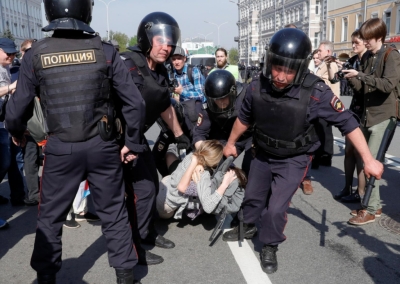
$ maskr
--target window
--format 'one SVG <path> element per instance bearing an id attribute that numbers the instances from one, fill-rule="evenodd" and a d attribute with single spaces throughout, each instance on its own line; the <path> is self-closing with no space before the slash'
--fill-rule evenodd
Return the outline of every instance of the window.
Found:
<path id="1" fill-rule="evenodd" d="M 384 16 L 385 20 L 385 23 L 387 27 L 387 35 L 389 35 L 390 31 L 391 14 L 391 12 L 386 12 L 384 13 L 385 17 Z"/>
<path id="2" fill-rule="evenodd" d="M 320 1 L 316 1 L 315 12 L 316 15 L 320 14 L 319 13 L 319 9 Z"/>
<path id="3" fill-rule="evenodd" d="M 398 8 L 397 6 L 397 10 L 396 23 L 396 34 L 400 34 L 400 5 Z"/>
<path id="4" fill-rule="evenodd" d="M 348 27 L 348 20 L 347 18 L 343 18 L 342 21 L 342 41 L 347 41 Z"/>
<path id="5" fill-rule="evenodd" d="M 356 17 L 356 22 L 355 29 L 359 29 L 361 26 L 363 22 L 363 18 L 361 14 L 357 14 Z"/>
<path id="6" fill-rule="evenodd" d="M 316 49 L 319 45 L 318 44 L 318 38 L 319 32 L 315 32 L 314 37 L 314 46 Z"/>
<path id="7" fill-rule="evenodd" d="M 334 42 L 335 34 L 335 22 L 333 21 L 331 21 L 330 28 L 330 41 L 333 42 Z"/>

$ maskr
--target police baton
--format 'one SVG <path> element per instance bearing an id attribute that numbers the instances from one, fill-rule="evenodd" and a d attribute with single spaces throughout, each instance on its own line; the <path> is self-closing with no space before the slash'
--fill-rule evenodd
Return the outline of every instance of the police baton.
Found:
<path id="1" fill-rule="evenodd" d="M 388 145 L 391 132 L 391 130 L 387 129 L 386 129 L 376 157 L 376 160 L 383 162 L 384 158 L 384 155 Z M 376 179 L 373 175 L 369 180 L 366 187 L 364 197 L 362 201 L 362 205 L 365 209 L 368 205 L 372 191 L 375 186 L 374 185 Z"/>

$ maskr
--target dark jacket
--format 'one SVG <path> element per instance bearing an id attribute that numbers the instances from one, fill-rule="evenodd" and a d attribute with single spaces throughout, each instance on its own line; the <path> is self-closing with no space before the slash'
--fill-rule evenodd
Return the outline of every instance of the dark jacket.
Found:
<path id="1" fill-rule="evenodd" d="M 357 76 L 349 80 L 350 85 L 357 91 L 361 91 L 364 95 L 364 109 L 360 124 L 366 127 L 371 127 L 380 123 L 392 117 L 396 117 L 396 99 L 395 88 L 400 80 L 400 73 L 399 69 L 400 63 L 400 54 L 395 51 L 390 52 L 385 63 L 384 54 L 386 52 L 386 48 L 384 45 L 383 48 L 375 54 L 372 54 L 366 61 Z M 375 66 L 375 60 L 380 60 L 376 65 L 376 70 L 371 74 L 372 67 Z"/>

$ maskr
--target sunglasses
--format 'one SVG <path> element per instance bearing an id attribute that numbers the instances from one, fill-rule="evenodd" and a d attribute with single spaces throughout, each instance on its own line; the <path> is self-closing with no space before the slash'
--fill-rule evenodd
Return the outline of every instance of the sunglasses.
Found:
<path id="1" fill-rule="evenodd" d="M 8 53 L 6 52 L 2 49 L 0 49 L 1 50 L 9 57 L 14 56 L 18 53 Z"/>

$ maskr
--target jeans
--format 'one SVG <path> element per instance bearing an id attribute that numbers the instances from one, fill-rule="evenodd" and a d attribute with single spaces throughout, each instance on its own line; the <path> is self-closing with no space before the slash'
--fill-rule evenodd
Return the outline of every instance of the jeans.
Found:
<path id="1" fill-rule="evenodd" d="M 10 190 L 10 198 L 12 203 L 15 202 L 23 201 L 27 189 L 23 171 L 24 163 L 22 148 L 17 146 L 13 144 L 11 138 L 10 138 L 6 129 L 0 129 L 0 180 L 4 179 L 6 173 L 8 173 L 8 179 Z"/>

